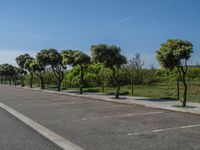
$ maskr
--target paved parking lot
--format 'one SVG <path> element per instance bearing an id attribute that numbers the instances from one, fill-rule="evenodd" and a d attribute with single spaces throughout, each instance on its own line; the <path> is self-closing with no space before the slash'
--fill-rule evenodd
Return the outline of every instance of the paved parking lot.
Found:
<path id="1" fill-rule="evenodd" d="M 3 150 L 46 150 L 51 150 L 56 149 L 55 146 L 50 143 L 42 137 L 33 131 L 28 127 L 24 125 L 24 124 L 17 120 L 6 112 L 1 109 L 0 110 L 0 149 Z"/>
<path id="2" fill-rule="evenodd" d="M 62 136 L 66 139 L 87 150 L 128 150 L 132 149 L 137 150 L 153 150 L 157 149 L 164 150 L 173 150 L 182 149 L 180 150 L 200 149 L 200 115 L 166 111 L 157 109 L 153 109 L 135 105 L 126 105 L 96 100 L 74 97 L 63 95 L 53 94 L 29 90 L 26 90 L 19 88 L 0 86 L 0 101 L 5 104 L 20 112 L 44 126 Z"/>

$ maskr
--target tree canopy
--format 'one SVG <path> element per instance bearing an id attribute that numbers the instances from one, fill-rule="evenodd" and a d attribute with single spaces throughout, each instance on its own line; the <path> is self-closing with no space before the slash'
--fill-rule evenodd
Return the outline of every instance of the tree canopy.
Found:
<path id="1" fill-rule="evenodd" d="M 156 56 L 161 66 L 165 68 L 172 69 L 176 67 L 182 66 L 186 65 L 187 62 L 190 57 L 192 52 L 193 52 L 193 46 L 191 42 L 190 41 L 182 40 L 172 40 L 170 39 L 166 41 L 168 42 L 162 44 L 158 52 L 157 50 L 157 54 Z"/>
<path id="2" fill-rule="evenodd" d="M 24 66 L 26 61 L 29 59 L 31 59 L 31 56 L 30 55 L 26 53 L 26 54 L 21 55 L 17 57 L 16 56 L 16 61 L 20 68 L 23 69 L 26 67 Z"/>
<path id="3" fill-rule="evenodd" d="M 121 64 L 122 65 L 127 63 L 126 58 L 125 56 L 121 55 L 121 49 L 118 47 L 114 45 L 108 46 L 110 45 L 102 44 L 98 44 L 100 45 L 95 45 L 91 46 L 91 50 L 92 56 L 94 62 L 99 62 L 103 64 L 104 66 L 112 69 L 113 68 L 121 68 Z"/>

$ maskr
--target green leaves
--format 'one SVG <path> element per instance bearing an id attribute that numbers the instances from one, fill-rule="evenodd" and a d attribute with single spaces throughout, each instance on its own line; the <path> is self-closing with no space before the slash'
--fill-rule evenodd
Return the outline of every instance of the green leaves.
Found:
<path id="1" fill-rule="evenodd" d="M 86 65 L 90 64 L 90 62 L 91 58 L 87 55 L 81 51 L 75 50 L 63 50 L 61 53 L 61 54 L 63 58 L 63 62 L 64 64 L 73 66 L 80 65 Z"/>
<path id="2" fill-rule="evenodd" d="M 25 69 L 25 65 L 24 67 L 26 61 L 29 59 L 34 59 L 28 54 L 24 54 L 19 56 L 15 58 L 17 59 L 15 59 L 17 63 L 21 69 Z"/>
<path id="3" fill-rule="evenodd" d="M 62 65 L 62 59 L 61 54 L 55 49 L 52 48 L 48 49 L 43 49 L 39 52 L 37 54 L 36 58 L 39 64 L 41 64 L 45 66 L 52 65 L 50 66 Z"/>
<path id="4" fill-rule="evenodd" d="M 21 72 L 19 72 L 19 70 L 22 71 L 22 69 L 20 68 L 14 67 L 13 65 L 7 64 L 4 64 L 0 65 L 0 74 L 3 76 L 11 76 L 9 77 L 14 76 L 21 73 L 26 74 L 26 72 L 25 71 Z"/>
<path id="5" fill-rule="evenodd" d="M 97 63 L 97 62 L 101 63 L 105 65 L 105 67 L 112 68 L 120 68 L 121 66 L 122 65 L 127 63 L 125 56 L 121 55 L 121 49 L 118 47 L 114 45 L 108 46 L 110 45 L 102 44 L 98 44 L 100 45 L 95 45 L 91 46 L 91 50 L 93 61 Z"/>
<path id="6" fill-rule="evenodd" d="M 36 60 L 32 60 L 31 64 L 30 62 L 30 68 L 34 71 L 32 72 L 36 72 L 34 73 L 45 71 L 45 67 L 44 66 L 39 64 Z"/>
<path id="7" fill-rule="evenodd" d="M 175 67 L 183 65 L 186 65 L 182 63 L 184 63 L 190 58 L 191 54 L 193 51 L 193 46 L 191 42 L 190 41 L 178 40 L 173 40 L 169 39 L 167 42 L 162 44 L 160 50 L 156 52 L 157 54 L 156 56 L 161 66 L 165 68 L 172 69 Z"/>

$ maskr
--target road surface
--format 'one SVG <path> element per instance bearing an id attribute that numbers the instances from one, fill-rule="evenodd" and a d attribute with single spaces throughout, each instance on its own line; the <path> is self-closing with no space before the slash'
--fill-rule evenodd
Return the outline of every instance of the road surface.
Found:
<path id="1" fill-rule="evenodd" d="M 179 149 L 184 150 L 200 150 L 200 115 L 196 115 L 187 113 L 174 112 L 142 107 L 143 106 L 118 104 L 114 103 L 91 99 L 81 98 L 42 92 L 6 86 L 0 86 L 0 101 L 5 104 L 44 126 L 54 132 L 86 150 L 132 150 L 130 149 L 139 150 L 175 150 Z"/>

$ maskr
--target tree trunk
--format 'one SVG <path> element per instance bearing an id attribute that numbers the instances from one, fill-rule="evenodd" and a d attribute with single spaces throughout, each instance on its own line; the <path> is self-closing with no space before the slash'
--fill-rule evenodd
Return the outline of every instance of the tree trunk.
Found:
<path id="1" fill-rule="evenodd" d="M 103 68 L 103 76 L 102 81 L 103 79 L 102 90 L 103 94 L 105 91 L 105 70 Z"/>
<path id="2" fill-rule="evenodd" d="M 185 69 L 182 67 L 178 68 L 179 75 L 179 79 L 180 78 L 182 82 L 184 87 L 184 91 L 183 98 L 184 98 L 182 104 L 183 108 L 184 107 L 186 106 L 187 98 L 187 89 L 186 76 L 187 70 L 188 68 L 186 62 L 185 63 Z"/>
<path id="3" fill-rule="evenodd" d="M 116 74 L 116 70 L 113 68 L 112 70 L 114 79 L 116 84 L 117 84 L 117 90 L 115 96 L 116 99 L 120 98 L 119 97 L 120 86 L 120 82 L 117 78 Z M 118 69 L 117 72 L 118 74 Z"/>
<path id="4" fill-rule="evenodd" d="M 24 79 L 21 79 L 21 87 L 24 87 Z"/>
<path id="5" fill-rule="evenodd" d="M 7 78 L 5 77 L 4 82 L 5 86 L 7 83 Z"/>
<path id="6" fill-rule="evenodd" d="M 187 106 L 186 105 L 187 99 L 187 85 L 185 80 L 185 78 L 183 82 L 184 88 L 184 96 L 183 94 L 184 98 L 183 103 L 183 107 Z"/>
<path id="7" fill-rule="evenodd" d="M 103 94 L 105 91 L 105 84 L 103 80 L 102 89 Z"/>
<path id="8" fill-rule="evenodd" d="M 45 86 L 43 77 L 40 77 L 40 83 L 41 89 L 45 89 Z"/>
<path id="9" fill-rule="evenodd" d="M 120 85 L 121 84 L 117 83 L 117 88 L 116 95 L 115 96 L 117 100 L 119 97 Z"/>
<path id="10" fill-rule="evenodd" d="M 30 77 L 30 82 L 29 85 L 30 83 L 30 88 L 32 88 L 33 76 L 32 72 L 31 74 L 30 72 L 31 78 Z"/>
<path id="11" fill-rule="evenodd" d="M 180 89 L 179 82 L 179 78 L 177 76 L 177 100 L 181 99 L 180 98 Z"/>
<path id="12" fill-rule="evenodd" d="M 11 85 L 11 79 L 9 77 L 9 85 Z"/>
<path id="13" fill-rule="evenodd" d="M 41 89 L 45 89 L 45 85 L 44 80 L 42 74 L 43 73 L 37 73 L 35 74 L 39 77 L 40 81 L 40 85 Z"/>
<path id="14" fill-rule="evenodd" d="M 3 84 L 3 77 L 1 75 L 1 84 Z"/>
<path id="15" fill-rule="evenodd" d="M 58 79 L 58 84 L 57 91 L 60 91 L 61 89 L 61 84 L 62 80 Z"/>
<path id="16" fill-rule="evenodd" d="M 14 85 L 17 86 L 17 83 L 15 79 L 14 81 Z"/>
<path id="17" fill-rule="evenodd" d="M 80 68 L 81 69 L 80 72 L 80 94 L 83 94 L 83 67 L 81 65 Z"/>
<path id="18" fill-rule="evenodd" d="M 131 91 L 133 97 L 133 87 L 134 89 L 133 84 L 133 75 L 130 76 L 132 76 L 131 79 Z"/>

